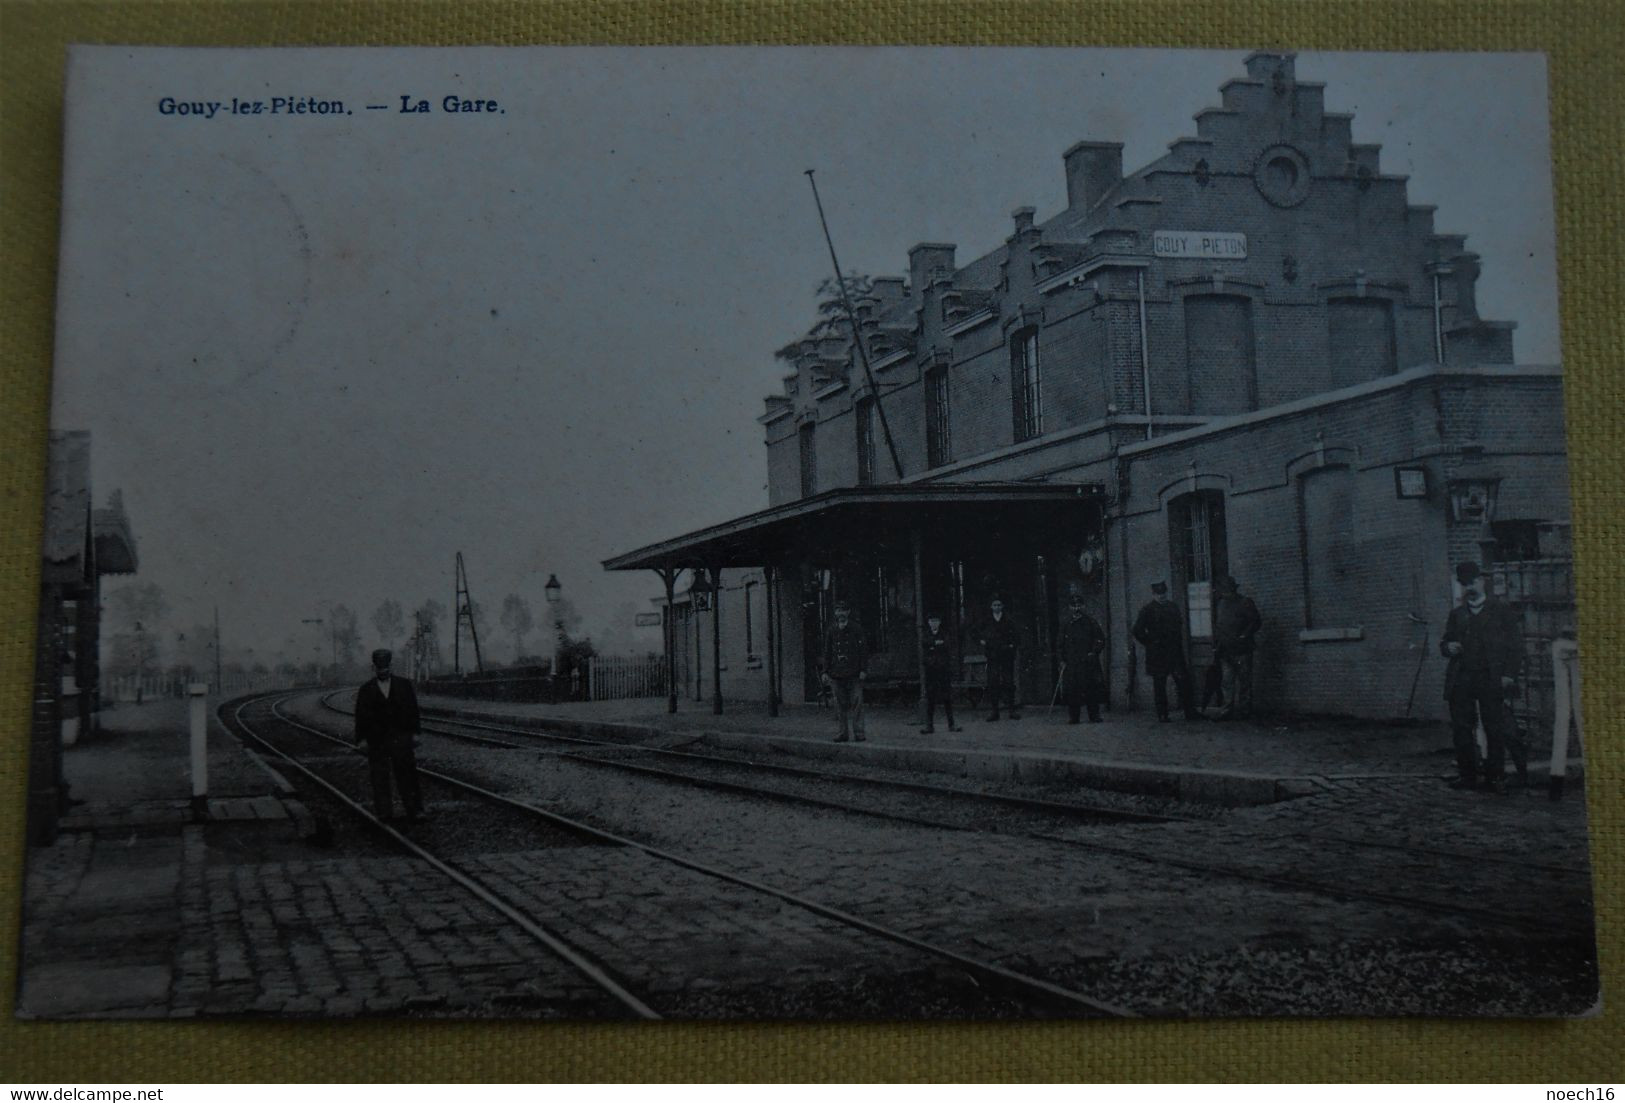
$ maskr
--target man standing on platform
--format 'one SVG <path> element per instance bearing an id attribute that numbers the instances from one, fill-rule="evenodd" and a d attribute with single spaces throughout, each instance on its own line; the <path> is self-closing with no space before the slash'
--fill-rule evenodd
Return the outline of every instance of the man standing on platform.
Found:
<path id="1" fill-rule="evenodd" d="M 1059 654 L 1063 665 L 1061 672 L 1061 694 L 1068 707 L 1070 725 L 1079 723 L 1081 709 L 1086 706 L 1090 723 L 1101 723 L 1100 709 L 1106 698 L 1106 684 L 1099 657 L 1106 648 L 1106 637 L 1099 624 L 1085 609 L 1082 595 L 1074 593 L 1070 599 L 1070 617 L 1061 628 Z"/>
<path id="2" fill-rule="evenodd" d="M 1144 649 L 1144 669 L 1152 683 L 1157 717 L 1162 723 L 1170 720 L 1166 681 L 1171 675 L 1179 695 L 1180 704 L 1186 718 L 1192 720 L 1202 718 L 1193 699 L 1183 642 L 1183 617 L 1179 606 L 1167 597 L 1167 582 L 1158 581 L 1152 584 L 1153 599 L 1140 610 L 1131 632 Z"/>
<path id="3" fill-rule="evenodd" d="M 375 813 L 380 820 L 390 820 L 393 815 L 391 775 L 399 792 L 406 818 L 415 823 L 425 818 L 415 758 L 415 741 L 420 728 L 420 716 L 414 688 L 408 679 L 391 676 L 392 651 L 379 648 L 371 654 L 375 676 L 358 689 L 355 703 L 354 726 L 356 743 L 366 745 Z"/>
<path id="4" fill-rule="evenodd" d="M 1486 593 L 1484 577 L 1476 563 L 1463 561 L 1456 569 L 1457 580 L 1463 588 L 1461 603 L 1450 612 L 1439 649 L 1449 660 L 1445 683 L 1459 776 L 1449 784 L 1454 788 L 1474 788 L 1478 782 L 1479 767 L 1476 725 L 1482 722 L 1488 751 L 1482 765 L 1484 789 L 1505 793 L 1504 758 L 1509 749 L 1521 784 L 1527 787 L 1527 752 L 1506 699 L 1516 685 L 1523 661 L 1522 628 L 1518 612 Z"/>
<path id="5" fill-rule="evenodd" d="M 866 740 L 863 712 L 863 682 L 865 678 L 868 654 L 867 644 L 861 629 L 852 619 L 850 605 L 844 601 L 838 601 L 834 608 L 834 623 L 826 634 L 823 647 L 821 677 L 823 684 L 831 688 L 838 717 L 839 733 L 834 742 L 843 743 L 851 739 L 862 742 Z"/>
<path id="6" fill-rule="evenodd" d="M 1018 637 L 1014 624 L 1006 614 L 1003 600 L 996 596 L 990 603 L 990 616 L 983 628 L 981 641 L 986 661 L 987 693 L 991 703 L 991 711 L 986 720 L 999 721 L 1001 700 L 1008 697 L 1010 720 L 1020 720 L 1019 698 L 1015 678 Z"/>
<path id="7" fill-rule="evenodd" d="M 951 671 L 953 648 L 952 641 L 944 630 L 941 617 L 934 613 L 927 617 L 927 628 L 923 641 L 925 682 L 924 691 L 926 707 L 925 723 L 921 730 L 922 734 L 934 733 L 934 717 L 937 704 L 942 703 L 949 732 L 956 732 L 962 730 L 955 724 L 951 697 L 952 689 Z"/>
<path id="8" fill-rule="evenodd" d="M 1261 625 L 1261 617 L 1253 600 L 1239 593 L 1235 579 L 1227 575 L 1218 580 L 1217 587 L 1219 594 L 1214 614 L 1215 647 L 1225 675 L 1225 695 L 1228 703 L 1217 719 L 1226 720 L 1236 717 L 1251 718 L 1253 708 L 1254 638 Z"/>

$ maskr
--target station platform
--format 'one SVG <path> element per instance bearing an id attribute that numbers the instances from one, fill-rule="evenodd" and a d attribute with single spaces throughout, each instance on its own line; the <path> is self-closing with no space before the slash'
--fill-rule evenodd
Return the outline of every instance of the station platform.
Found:
<path id="1" fill-rule="evenodd" d="M 1336 719 L 1187 720 L 1178 715 L 1164 724 L 1149 711 L 1105 714 L 1102 723 L 1067 724 L 1065 707 L 1025 707 L 1020 720 L 987 721 L 982 710 L 955 711 L 961 732 L 949 732 L 939 710 L 934 733 L 921 733 L 915 706 L 866 707 L 866 742 L 835 744 L 837 722 L 832 708 L 798 703 L 781 705 L 779 717 L 770 717 L 763 702 L 726 702 L 723 715 L 714 714 L 708 703 L 680 699 L 676 714 L 666 712 L 666 698 L 547 704 L 481 701 L 424 694 L 419 703 L 434 714 L 540 726 L 596 737 L 667 744 L 676 739 L 721 748 L 762 751 L 820 760 L 842 760 L 981 779 L 1063 782 L 1226 805 L 1258 805 L 1305 795 L 1355 779 L 1454 777 L 1455 768 L 1449 728 L 1444 722 L 1391 723 Z M 1550 734 L 1530 732 L 1531 786 L 1545 786 L 1549 773 Z M 1579 776 L 1579 762 L 1570 759 L 1568 776 Z"/>
<path id="2" fill-rule="evenodd" d="M 54 845 L 29 849 L 23 906 L 22 973 L 16 1012 L 20 1018 L 96 1016 L 135 1017 L 167 1014 L 189 953 L 180 932 L 208 916 L 195 891 L 205 865 L 246 857 L 257 858 L 299 848 L 301 833 L 311 830 L 311 818 L 284 777 L 228 733 L 212 713 L 218 702 L 210 699 L 208 816 L 195 817 L 192 806 L 187 700 L 161 699 L 139 705 L 124 703 L 100 713 L 100 727 L 63 750 L 63 769 L 73 804 L 60 819 Z"/>

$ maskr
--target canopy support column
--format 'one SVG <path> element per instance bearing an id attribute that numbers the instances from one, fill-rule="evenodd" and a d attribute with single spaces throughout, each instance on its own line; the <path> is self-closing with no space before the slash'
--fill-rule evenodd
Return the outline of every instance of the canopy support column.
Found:
<path id="1" fill-rule="evenodd" d="M 723 714 L 723 703 L 721 677 L 721 652 L 720 635 L 721 631 L 720 610 L 721 589 L 720 584 L 720 568 L 714 566 L 706 568 L 710 574 L 713 647 L 712 665 L 713 685 L 712 712 L 717 715 Z"/>
<path id="2" fill-rule="evenodd" d="M 677 710 L 677 687 L 675 679 L 675 642 L 676 624 L 674 614 L 674 584 L 679 568 L 657 568 L 656 572 L 664 584 L 666 603 L 662 611 L 663 631 L 668 689 L 667 712 L 674 714 Z"/>
<path id="3" fill-rule="evenodd" d="M 767 565 L 764 569 L 764 587 L 766 598 L 765 616 L 767 636 L 766 643 L 766 666 L 768 686 L 768 713 L 770 717 L 778 717 L 779 711 L 776 626 L 775 622 L 776 608 L 775 592 L 776 582 L 776 569 Z"/>
<path id="4" fill-rule="evenodd" d="M 926 726 L 928 714 L 928 700 L 926 682 L 926 615 L 924 607 L 923 566 L 923 539 L 921 529 L 917 524 L 911 532 L 917 661 L 917 673 L 919 681 L 918 720 L 921 727 Z"/>

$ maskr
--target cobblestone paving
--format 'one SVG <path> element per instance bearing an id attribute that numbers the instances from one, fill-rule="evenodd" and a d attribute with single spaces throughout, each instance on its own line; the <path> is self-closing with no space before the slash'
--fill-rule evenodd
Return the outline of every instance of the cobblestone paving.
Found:
<path id="1" fill-rule="evenodd" d="M 201 875 L 189 878 L 182 894 L 182 938 L 171 1011 L 176 1014 L 347 1015 L 412 1011 L 487 1012 L 524 1001 L 559 1015 L 604 1014 L 610 1009 L 593 986 L 539 943 L 511 926 L 510 921 L 419 861 L 411 858 L 329 859 L 201 868 L 201 855 L 188 852 L 188 865 Z"/>

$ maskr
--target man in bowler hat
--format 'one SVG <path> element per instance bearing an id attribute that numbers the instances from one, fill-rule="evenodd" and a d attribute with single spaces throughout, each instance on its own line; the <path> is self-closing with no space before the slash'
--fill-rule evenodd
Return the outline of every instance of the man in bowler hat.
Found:
<path id="1" fill-rule="evenodd" d="M 1168 584 L 1160 580 L 1152 584 L 1153 599 L 1139 611 L 1131 633 L 1144 649 L 1144 668 L 1152 684 L 1158 721 L 1166 722 L 1170 720 L 1167 686 L 1168 677 L 1173 678 L 1185 719 L 1200 719 L 1192 694 L 1183 642 L 1183 616 L 1178 605 L 1167 597 Z"/>
<path id="2" fill-rule="evenodd" d="M 1445 685 L 1459 776 L 1449 784 L 1454 788 L 1475 788 L 1481 771 L 1484 789 L 1505 793 L 1504 759 L 1509 750 L 1521 783 L 1527 785 L 1527 751 L 1506 700 L 1516 686 L 1523 659 L 1522 623 L 1516 611 L 1487 593 L 1484 576 L 1475 562 L 1462 562 L 1455 571 L 1462 589 L 1461 603 L 1450 612 L 1440 645 L 1441 653 L 1448 658 Z M 1486 756 L 1479 762 L 1476 727 L 1480 721 L 1486 736 Z"/>
<path id="3" fill-rule="evenodd" d="M 425 817 L 415 758 L 415 741 L 420 728 L 419 710 L 413 686 L 409 680 L 391 675 L 392 651 L 379 648 L 371 654 L 375 676 L 359 688 L 355 701 L 354 726 L 356 742 L 366 746 L 375 813 L 380 820 L 390 820 L 393 814 L 391 777 L 398 788 L 406 818 L 416 823 Z"/>
<path id="4" fill-rule="evenodd" d="M 1233 717 L 1251 717 L 1253 708 L 1254 638 L 1261 625 L 1261 615 L 1252 599 L 1240 593 L 1235 579 L 1225 574 L 1217 583 L 1218 596 L 1214 613 L 1215 649 L 1225 674 L 1225 695 L 1229 703 L 1218 718 L 1224 721 Z"/>
<path id="5" fill-rule="evenodd" d="M 999 721 L 1001 701 L 1008 698 L 1010 720 L 1020 720 L 1020 713 L 1015 676 L 1018 636 L 1014 625 L 1006 612 L 1002 598 L 994 597 L 990 604 L 990 616 L 982 627 L 981 640 L 986 660 L 986 691 L 991 704 L 991 711 L 986 720 Z"/>

